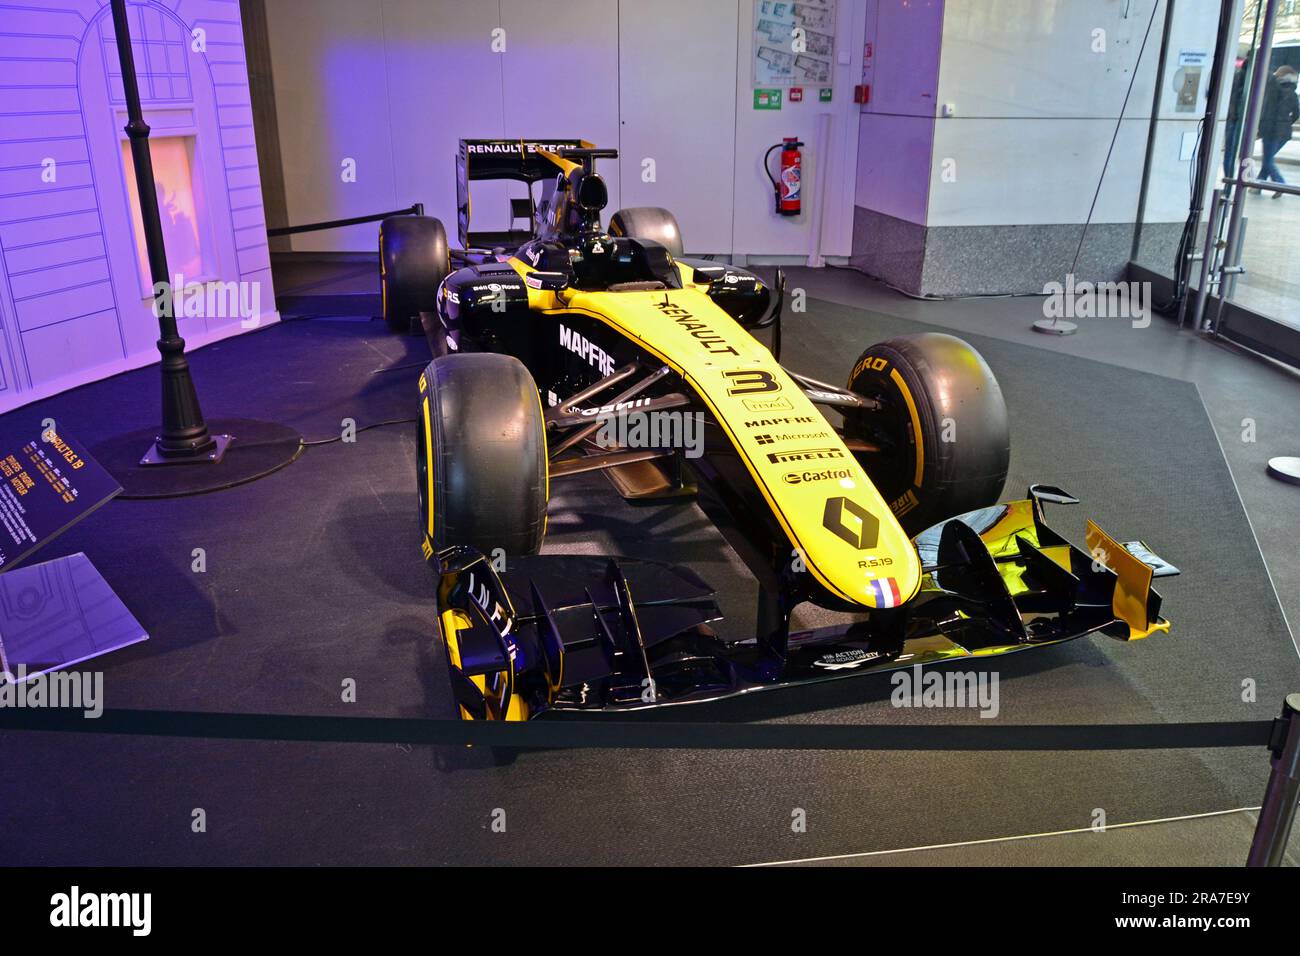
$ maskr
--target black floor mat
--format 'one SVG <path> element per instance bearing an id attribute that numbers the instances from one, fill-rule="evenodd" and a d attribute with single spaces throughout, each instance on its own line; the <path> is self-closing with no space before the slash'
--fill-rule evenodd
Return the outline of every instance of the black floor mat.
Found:
<path id="1" fill-rule="evenodd" d="M 0 735 L 0 858 L 11 863 L 379 863 L 600 862 L 739 863 L 950 842 L 1088 826 L 1100 808 L 1112 822 L 1253 805 L 1262 793 L 1267 758 L 1255 751 L 1007 754 L 615 751 L 528 753 L 508 765 L 422 747 L 210 741 L 8 732 Z M 414 427 L 401 425 L 358 432 L 356 440 L 310 448 L 298 462 L 266 479 L 214 495 L 177 501 L 112 503 L 58 540 L 41 557 L 85 551 L 153 637 L 103 661 L 107 707 L 347 715 L 446 716 L 449 696 L 441 658 L 430 637 L 432 580 L 420 557 L 413 475 Z M 1123 540 L 1141 537 L 1185 574 L 1159 583 L 1175 632 L 1128 645 L 1097 638 L 993 661 L 1001 682 L 1001 723 L 1263 720 L 1298 682 L 1300 666 L 1211 427 L 1193 385 L 989 339 L 972 339 L 997 373 L 1013 415 L 1013 460 L 1007 495 L 1019 495 L 1032 480 L 1062 485 L 1084 504 L 1053 512 L 1058 526 L 1078 542 L 1087 516 Z M 413 413 L 422 342 L 385 335 L 381 322 L 293 322 L 206 348 L 191 357 L 206 412 L 284 421 L 314 439 Z M 597 476 L 558 490 L 547 549 L 616 552 L 688 562 L 716 586 L 735 627 L 744 628 L 755 592 L 714 530 L 693 505 L 627 506 Z M 979 723 L 975 712 L 898 710 L 883 676 L 674 711 L 674 719 Z M 799 371 L 837 382 L 866 343 L 926 326 L 826 303 L 810 301 L 808 313 L 786 317 L 786 361 Z M 153 423 L 157 369 L 150 367 L 11 413 L 38 422 L 48 416 L 87 445 Z M 1258 704 L 1242 702 L 1245 681 L 1255 681 Z M 194 810 L 206 814 L 206 833 L 192 832 Z M 356 682 L 356 703 L 340 700 L 348 680 Z M 791 828 L 795 810 L 806 813 L 806 833 Z"/>

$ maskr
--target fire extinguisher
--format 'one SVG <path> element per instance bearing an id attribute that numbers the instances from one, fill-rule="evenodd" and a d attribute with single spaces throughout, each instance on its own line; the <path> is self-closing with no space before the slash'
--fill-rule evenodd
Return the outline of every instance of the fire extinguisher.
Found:
<path id="1" fill-rule="evenodd" d="M 800 147 L 806 145 L 795 137 L 785 137 L 782 142 L 775 144 L 768 149 L 764 157 L 764 169 L 774 188 L 775 200 L 775 211 L 778 215 L 789 216 L 798 215 L 801 211 L 801 158 Z M 769 163 L 771 152 L 781 148 L 779 180 L 772 176 Z"/>

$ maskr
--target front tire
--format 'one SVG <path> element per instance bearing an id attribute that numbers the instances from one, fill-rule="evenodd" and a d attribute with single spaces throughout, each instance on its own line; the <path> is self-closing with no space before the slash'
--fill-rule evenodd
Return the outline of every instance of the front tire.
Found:
<path id="1" fill-rule="evenodd" d="M 526 368 L 515 357 L 493 353 L 468 353 L 441 357 L 429 363 L 421 377 L 417 457 L 420 515 L 429 556 L 450 545 L 469 545 L 490 557 L 499 549 L 511 557 L 538 552 L 545 533 L 548 486 L 547 453 L 544 423 L 537 386 Z"/>
<path id="2" fill-rule="evenodd" d="M 444 228 L 439 219 L 423 216 L 399 216 L 382 220 L 379 236 L 379 249 L 383 313 L 388 329 L 399 334 L 423 334 L 419 317 L 422 312 L 435 313 L 438 287 L 451 271 L 449 248 Z"/>
<path id="3" fill-rule="evenodd" d="M 845 436 L 877 446 L 880 450 L 856 455 L 904 529 L 911 537 L 942 520 L 998 502 L 1005 482 L 1010 458 L 1009 422 L 1002 391 L 986 362 L 972 346 L 956 337 L 938 332 L 902 336 L 874 345 L 862 353 L 849 378 L 848 390 L 880 402 L 880 410 L 855 412 L 845 415 Z"/>

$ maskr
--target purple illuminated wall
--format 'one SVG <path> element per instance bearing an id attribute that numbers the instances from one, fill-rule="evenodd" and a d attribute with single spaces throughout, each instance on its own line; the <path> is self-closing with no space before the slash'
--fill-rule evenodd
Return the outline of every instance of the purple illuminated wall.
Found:
<path id="1" fill-rule="evenodd" d="M 940 60 L 945 10 L 945 0 L 867 0 L 862 82 L 870 87 L 870 101 L 860 108 L 851 265 L 909 291 L 919 291 L 923 274 Z"/>
<path id="2" fill-rule="evenodd" d="M 38 0 L 0 0 L 0 412 L 78 384 L 156 361 L 157 324 L 136 238 L 124 144 L 125 109 L 107 0 L 63 0 L 43 6 Z M 170 163 L 160 162 L 160 180 L 166 172 L 192 184 L 192 195 L 160 191 L 173 271 L 185 264 L 185 280 L 242 292 L 246 309 L 231 308 L 239 297 L 209 297 L 216 307 L 178 320 L 190 348 L 276 321 L 238 0 L 132 0 L 128 7 L 145 116 L 155 139 L 170 141 Z"/>
<path id="3" fill-rule="evenodd" d="M 863 106 L 859 129 L 856 205 L 905 221 L 926 224 L 944 14 L 944 0 L 868 0 L 862 83 L 870 85 L 870 103 Z"/>

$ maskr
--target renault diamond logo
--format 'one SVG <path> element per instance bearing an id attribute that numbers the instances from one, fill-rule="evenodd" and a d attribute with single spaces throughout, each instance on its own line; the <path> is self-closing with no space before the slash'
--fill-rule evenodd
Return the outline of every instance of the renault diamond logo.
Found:
<path id="1" fill-rule="evenodd" d="M 826 501 L 823 522 L 823 526 L 853 547 L 861 551 L 873 549 L 877 542 L 879 523 L 877 518 L 861 506 L 850 499 L 842 496 L 830 498 Z"/>

